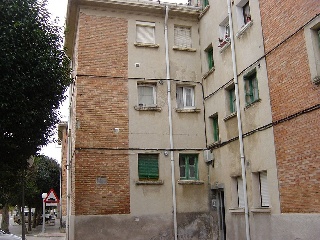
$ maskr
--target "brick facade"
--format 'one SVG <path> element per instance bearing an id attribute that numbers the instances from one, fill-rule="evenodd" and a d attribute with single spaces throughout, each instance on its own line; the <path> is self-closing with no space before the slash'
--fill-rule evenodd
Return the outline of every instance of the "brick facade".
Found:
<path id="1" fill-rule="evenodd" d="M 127 34 L 127 21 L 119 18 L 92 16 L 80 13 L 79 22 L 78 51 L 78 64 L 76 86 L 76 109 L 74 118 L 75 126 L 75 151 L 73 159 L 73 202 L 73 211 L 75 215 L 87 215 L 120 214 L 129 213 L 130 209 L 129 180 L 129 163 L 127 151 L 114 151 L 113 148 L 128 148 L 128 100 L 127 71 L 128 67 Z M 97 178 L 104 178 L 105 183 L 97 183 Z M 119 132 L 115 133 L 115 128 L 119 128 Z"/>
<path id="2" fill-rule="evenodd" d="M 316 105 L 320 103 L 319 87 L 315 86 L 311 81 L 306 45 L 303 28 L 300 28 L 320 12 L 320 6 L 317 0 L 297 0 L 293 5 L 291 1 L 265 1 L 260 1 L 263 33 L 266 52 L 275 49 L 266 57 L 273 122 L 282 119 Z M 309 113 L 303 114 L 298 116 L 293 119 L 280 124 L 274 127 L 275 142 L 278 172 L 281 210 L 282 213 L 311 213 L 320 212 L 320 170 L 320 153 L 319 149 L 320 135 L 320 126 L 318 121 L 320 114 L 318 109 Z"/>
<path id="3" fill-rule="evenodd" d="M 68 141 L 67 136 L 68 138 L 67 130 L 68 132 L 68 127 L 66 124 L 64 127 L 60 128 L 62 135 L 61 142 L 61 155 L 62 153 L 61 160 L 61 196 L 60 203 L 62 207 L 62 216 L 66 216 L 67 214 L 67 208 L 66 210 L 67 202 L 67 153 L 68 153 L 67 149 Z"/>

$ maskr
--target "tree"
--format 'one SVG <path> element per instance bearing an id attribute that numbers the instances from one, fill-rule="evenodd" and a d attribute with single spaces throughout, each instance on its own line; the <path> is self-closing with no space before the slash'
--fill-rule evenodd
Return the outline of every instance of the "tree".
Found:
<path id="1" fill-rule="evenodd" d="M 28 209 L 35 208 L 41 211 L 42 207 L 42 201 L 41 194 L 48 191 L 53 188 L 59 197 L 60 189 L 60 175 L 61 169 L 58 163 L 53 159 L 43 155 L 35 157 L 33 165 L 29 168 L 25 170 L 15 171 L 7 171 L 6 174 L 7 180 L 12 182 L 10 190 L 6 187 L 9 183 L 4 181 L 4 184 L 0 184 L 0 204 L 3 206 L 4 210 L 8 209 L 8 205 L 16 205 L 21 206 L 21 197 L 22 181 L 25 180 L 25 205 L 30 208 Z M 1 228 L 6 231 L 9 231 L 9 227 L 8 222 L 9 217 L 8 212 L 3 212 L 3 218 L 1 224 Z M 31 221 L 27 221 L 29 222 L 29 231 L 31 228 Z"/>
<path id="2" fill-rule="evenodd" d="M 36 214 L 41 213 L 42 205 L 42 199 L 41 197 L 42 193 L 48 193 L 50 189 L 54 189 L 54 190 L 59 197 L 60 193 L 60 177 L 61 169 L 58 163 L 53 159 L 43 155 L 39 155 L 41 156 L 36 157 L 33 166 L 27 171 L 26 180 L 26 205 L 29 206 L 29 210 L 32 207 L 36 208 Z M 29 230 L 31 227 L 31 221 L 29 221 Z"/>
<path id="3" fill-rule="evenodd" d="M 49 13 L 46 8 L 46 1 L 34 0 L 1 0 L 0 5 L 0 73 L 0 166 L 8 166 L 23 170 L 27 165 L 27 160 L 31 155 L 35 155 L 38 150 L 49 142 L 54 132 L 55 125 L 59 122 L 60 114 L 58 109 L 65 97 L 64 93 L 71 82 L 69 61 L 62 47 L 63 40 L 60 28 L 51 22 Z"/>

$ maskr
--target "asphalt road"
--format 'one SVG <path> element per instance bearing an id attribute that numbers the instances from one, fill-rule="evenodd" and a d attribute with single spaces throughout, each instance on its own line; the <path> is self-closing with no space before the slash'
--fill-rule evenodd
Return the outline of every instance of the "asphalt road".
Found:
<path id="1" fill-rule="evenodd" d="M 27 233 L 26 236 L 26 240 L 66 240 L 65 233 L 61 233 L 59 227 L 60 223 L 60 219 L 56 219 L 54 225 L 52 224 L 46 224 L 45 227 L 45 231 L 46 232 L 42 233 L 42 225 L 37 226 L 37 227 L 32 229 L 32 231 Z M 22 229 L 21 225 L 18 224 L 13 222 L 13 216 L 10 216 L 9 227 L 10 232 L 15 235 L 20 236 L 22 235 Z M 2 216 L 0 213 L 0 221 L 2 220 Z"/>

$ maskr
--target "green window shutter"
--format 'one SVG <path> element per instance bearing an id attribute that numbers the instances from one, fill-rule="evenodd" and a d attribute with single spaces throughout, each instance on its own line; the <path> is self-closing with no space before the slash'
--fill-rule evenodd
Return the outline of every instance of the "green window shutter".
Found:
<path id="1" fill-rule="evenodd" d="M 245 86 L 245 94 L 246 104 L 249 104 L 257 100 L 258 100 L 259 96 L 258 95 L 258 82 L 256 76 L 256 69 L 254 69 L 246 75 L 244 76 Z"/>
<path id="2" fill-rule="evenodd" d="M 194 180 L 198 179 L 198 174 L 197 159 L 197 155 L 189 155 L 188 158 L 189 172 L 188 170 L 189 179 L 194 179 Z"/>
<path id="3" fill-rule="evenodd" d="M 156 154 L 139 154 L 138 159 L 138 167 L 139 179 L 153 179 L 155 180 L 159 178 L 158 156 L 157 154 Z"/>
<path id="4" fill-rule="evenodd" d="M 213 57 L 213 50 L 211 47 L 210 50 L 209 48 L 207 52 L 208 60 L 208 64 L 209 70 L 213 68 L 214 64 Z"/>
<path id="5" fill-rule="evenodd" d="M 203 8 L 204 8 L 209 5 L 209 0 L 203 0 Z"/>
<path id="6" fill-rule="evenodd" d="M 259 99 L 258 85 L 258 81 L 256 77 L 256 74 L 252 80 L 252 89 L 253 101 L 255 101 Z"/>
<path id="7" fill-rule="evenodd" d="M 246 104 L 250 104 L 252 102 L 251 98 L 252 100 L 252 87 L 251 80 L 248 78 L 246 78 L 245 81 L 245 94 Z"/>
<path id="8" fill-rule="evenodd" d="M 219 129 L 218 120 L 218 116 L 215 116 L 213 119 L 213 134 L 214 142 L 217 142 L 219 139 Z"/>
<path id="9" fill-rule="evenodd" d="M 229 91 L 230 101 L 230 113 L 234 113 L 236 111 L 235 104 L 236 106 L 235 102 L 236 98 L 235 100 L 235 90 L 234 88 Z"/>

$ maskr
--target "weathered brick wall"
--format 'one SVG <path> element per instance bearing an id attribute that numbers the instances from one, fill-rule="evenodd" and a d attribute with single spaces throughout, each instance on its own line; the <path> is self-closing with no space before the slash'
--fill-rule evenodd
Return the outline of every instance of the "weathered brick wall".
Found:
<path id="1" fill-rule="evenodd" d="M 110 150 L 110 148 L 128 148 L 128 100 L 127 71 L 128 67 L 127 32 L 127 20 L 118 18 L 88 15 L 80 13 L 79 19 L 78 52 L 78 63 L 76 89 L 75 138 L 75 153 L 73 162 L 74 172 L 73 180 L 74 188 L 74 214 L 81 215 L 119 214 L 130 213 L 129 180 L 129 163 L 127 151 Z M 97 177 L 102 177 L 107 180 L 106 184 L 96 184 Z M 119 128 L 119 133 L 115 133 L 114 128 Z"/>
<path id="2" fill-rule="evenodd" d="M 61 152 L 61 172 L 62 176 L 61 185 L 61 196 L 60 203 L 62 207 L 62 216 L 66 216 L 67 214 L 67 207 L 66 209 L 67 203 L 67 171 L 66 167 L 67 163 L 67 149 L 68 141 L 67 136 L 68 127 L 62 129 L 63 133 L 62 133 Z"/>
<path id="3" fill-rule="evenodd" d="M 313 17 L 320 12 L 320 5 L 318 0 L 295 0 L 294 2 L 290 0 L 260 0 L 260 10 L 262 21 L 263 35 L 265 43 L 265 48 L 267 52 L 275 46 L 282 41 L 288 36 L 292 34 L 299 28 L 306 23 Z"/>
<path id="4" fill-rule="evenodd" d="M 299 212 L 303 213 L 316 212 L 320 212 L 320 152 L 319 148 L 320 138 L 319 109 L 315 111 L 301 115 L 293 119 L 275 126 L 274 131 L 280 194 L 281 208 L 281 212 Z M 266 57 L 273 121 L 281 119 L 320 103 L 319 87 L 312 85 L 303 30 L 303 28 Z M 269 0 L 262 0 L 260 3 L 263 32 L 265 43 L 265 48 L 267 52 L 279 44 L 315 16 L 320 10 L 320 3 L 316 0 L 299 0 L 294 2 L 287 0 L 283 1 Z"/>
<path id="5" fill-rule="evenodd" d="M 110 151 L 104 150 L 100 151 L 94 150 L 76 150 L 75 178 L 76 180 L 75 187 L 75 211 L 76 215 L 93 215 L 116 214 L 126 214 L 130 212 L 129 178 L 128 159 L 127 151 Z M 96 184 L 96 177 L 102 177 L 106 178 L 106 184 Z"/>

